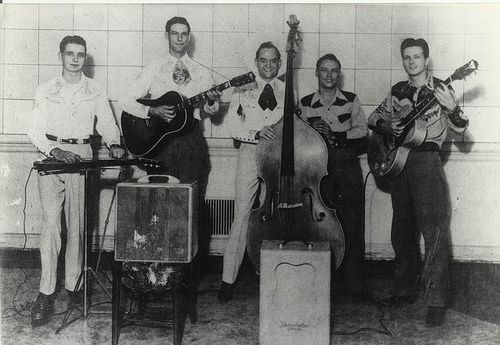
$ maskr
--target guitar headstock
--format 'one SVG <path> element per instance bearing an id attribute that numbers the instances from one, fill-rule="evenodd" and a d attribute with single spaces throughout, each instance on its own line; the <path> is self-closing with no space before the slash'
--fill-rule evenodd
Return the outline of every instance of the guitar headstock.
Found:
<path id="1" fill-rule="evenodd" d="M 298 26 L 300 22 L 295 15 L 293 15 L 293 14 L 289 16 L 289 20 L 287 22 L 290 28 L 287 39 L 287 43 L 286 48 L 287 53 L 295 53 L 297 50 L 298 45 L 301 40 L 300 33 L 298 27 Z"/>
<path id="2" fill-rule="evenodd" d="M 467 63 L 461 67 L 459 68 L 450 76 L 451 80 L 461 80 L 476 72 L 478 68 L 478 63 L 476 60 L 472 60 Z"/>
<path id="3" fill-rule="evenodd" d="M 159 169 L 164 167 L 164 162 L 162 161 L 144 158 L 140 157 L 142 158 L 138 158 L 138 164 L 143 166 L 145 167 Z"/>
<path id="4" fill-rule="evenodd" d="M 248 72 L 248 73 L 235 77 L 230 80 L 230 84 L 231 86 L 236 87 L 250 83 L 255 81 L 255 74 L 252 72 Z"/>

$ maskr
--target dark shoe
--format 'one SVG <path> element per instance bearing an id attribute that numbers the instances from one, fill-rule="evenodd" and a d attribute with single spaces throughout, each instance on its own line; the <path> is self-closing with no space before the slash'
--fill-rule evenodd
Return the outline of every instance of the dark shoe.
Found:
<path id="1" fill-rule="evenodd" d="M 393 295 L 390 297 L 382 299 L 377 301 L 377 305 L 380 307 L 400 307 L 405 304 L 414 304 L 418 297 L 418 295 L 414 294 L 416 295 Z"/>
<path id="2" fill-rule="evenodd" d="M 218 292 L 218 299 L 221 303 L 225 303 L 232 299 L 234 287 L 234 284 L 230 284 L 225 282 L 222 282 L 221 286 Z"/>
<path id="3" fill-rule="evenodd" d="M 54 298 L 55 294 L 48 295 L 42 294 L 44 293 L 39 293 L 36 300 L 31 312 L 31 323 L 32 327 L 37 327 L 42 326 L 48 323 L 53 313 L 54 309 Z"/>
<path id="4" fill-rule="evenodd" d="M 434 327 L 441 326 L 444 322 L 444 320 L 446 312 L 446 307 L 436 306 L 429 306 L 427 310 L 426 321 L 426 327 Z"/>
<path id="5" fill-rule="evenodd" d="M 373 295 L 366 289 L 362 289 L 360 290 L 354 291 L 349 293 L 349 296 L 352 301 L 358 303 L 365 303 L 369 302 L 373 299 Z"/>
<path id="6" fill-rule="evenodd" d="M 67 292 L 69 297 L 69 305 L 72 306 L 77 306 L 83 308 L 84 304 L 84 291 L 80 290 L 76 292 L 72 291 L 66 289 Z M 87 308 L 91 307 L 90 306 L 90 297 L 87 293 Z"/>

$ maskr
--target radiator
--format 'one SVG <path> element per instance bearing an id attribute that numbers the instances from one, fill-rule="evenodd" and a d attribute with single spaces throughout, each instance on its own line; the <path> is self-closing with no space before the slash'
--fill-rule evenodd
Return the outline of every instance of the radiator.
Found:
<path id="1" fill-rule="evenodd" d="M 207 198 L 205 200 L 206 210 L 208 210 L 209 220 L 209 230 L 211 235 L 210 246 L 210 255 L 223 255 L 223 253 L 226 241 L 229 235 L 234 216 L 234 205 L 235 203 L 233 199 Z"/>

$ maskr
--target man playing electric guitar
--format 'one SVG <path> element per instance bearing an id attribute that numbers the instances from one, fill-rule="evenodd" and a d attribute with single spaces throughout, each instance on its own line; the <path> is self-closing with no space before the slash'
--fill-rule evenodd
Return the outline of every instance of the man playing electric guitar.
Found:
<path id="1" fill-rule="evenodd" d="M 422 144 L 410 150 L 404 169 L 391 182 L 391 195 L 393 211 L 392 230 L 391 238 L 395 254 L 395 284 L 392 296 L 378 302 L 384 306 L 393 306 L 405 303 L 413 303 L 417 298 L 421 281 L 424 285 L 424 296 L 427 307 L 426 327 L 440 326 L 444 321 L 447 303 L 450 255 L 450 223 L 451 213 L 448 187 L 439 151 L 446 136 L 448 127 L 458 132 L 464 132 L 468 123 L 456 101 L 453 90 L 428 73 L 429 57 L 429 47 L 425 40 L 409 38 L 401 43 L 401 53 L 404 68 L 408 75 L 408 80 L 397 83 L 391 89 L 391 93 L 369 117 L 368 124 L 377 133 L 396 138 L 404 132 L 406 124 L 404 117 L 407 111 L 433 93 L 438 103 L 428 109 L 418 121 L 417 126 L 424 126 L 426 137 Z M 421 232 L 425 242 L 425 259 L 423 272 L 421 268 L 421 259 L 419 242 Z"/>

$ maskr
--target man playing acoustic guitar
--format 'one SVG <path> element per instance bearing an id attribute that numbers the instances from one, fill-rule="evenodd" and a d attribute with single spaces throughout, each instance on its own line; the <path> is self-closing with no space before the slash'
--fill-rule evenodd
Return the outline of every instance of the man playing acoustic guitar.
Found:
<path id="1" fill-rule="evenodd" d="M 211 88 L 214 83 L 209 69 L 189 57 L 187 53 L 188 45 L 191 37 L 190 26 L 187 20 L 182 17 L 174 17 L 167 21 L 165 28 L 165 36 L 168 42 L 168 54 L 154 61 L 143 69 L 133 83 L 120 98 L 119 103 L 124 111 L 136 117 L 145 119 L 155 117 L 163 120 L 168 123 L 175 117 L 176 113 L 172 105 L 164 105 L 155 107 L 145 106 L 135 100 L 146 97 L 157 99 L 169 91 L 176 91 L 184 97 L 189 98 Z M 182 182 L 198 180 L 199 199 L 200 211 L 203 206 L 210 165 L 207 143 L 200 125 L 200 108 L 195 108 L 193 114 L 195 121 L 194 128 L 186 134 L 174 137 L 170 140 L 159 144 L 152 158 L 165 162 L 165 169 L 161 171 L 157 170 L 153 173 L 160 173 L 174 176 Z M 205 112 L 209 115 L 215 114 L 219 108 L 218 98 L 223 94 L 215 89 L 207 92 L 208 100 L 203 106 Z M 204 244 L 208 241 L 202 241 L 200 245 Z"/>
<path id="2" fill-rule="evenodd" d="M 426 40 L 409 38 L 403 41 L 400 48 L 404 68 L 408 75 L 408 80 L 397 83 L 391 89 L 391 93 L 368 118 L 369 127 L 377 133 L 386 134 L 396 138 L 405 132 L 404 116 L 431 96 L 436 97 L 437 103 L 426 110 L 421 118 L 416 120 L 426 133 L 426 138 L 421 145 L 413 148 L 409 153 L 406 164 L 400 174 L 391 181 L 391 195 L 393 211 L 392 230 L 391 238 L 395 254 L 395 283 L 392 296 L 378 302 L 383 306 L 398 306 L 404 303 L 413 303 L 417 299 L 420 283 L 423 283 L 424 296 L 427 307 L 426 326 L 430 327 L 439 326 L 444 322 L 448 295 L 450 254 L 450 223 L 451 213 L 448 187 L 439 151 L 446 136 L 448 127 L 457 132 L 464 132 L 468 123 L 456 101 L 453 90 L 428 72 L 429 58 L 429 48 Z M 425 242 L 425 263 L 422 271 L 419 241 L 421 232 Z"/>

